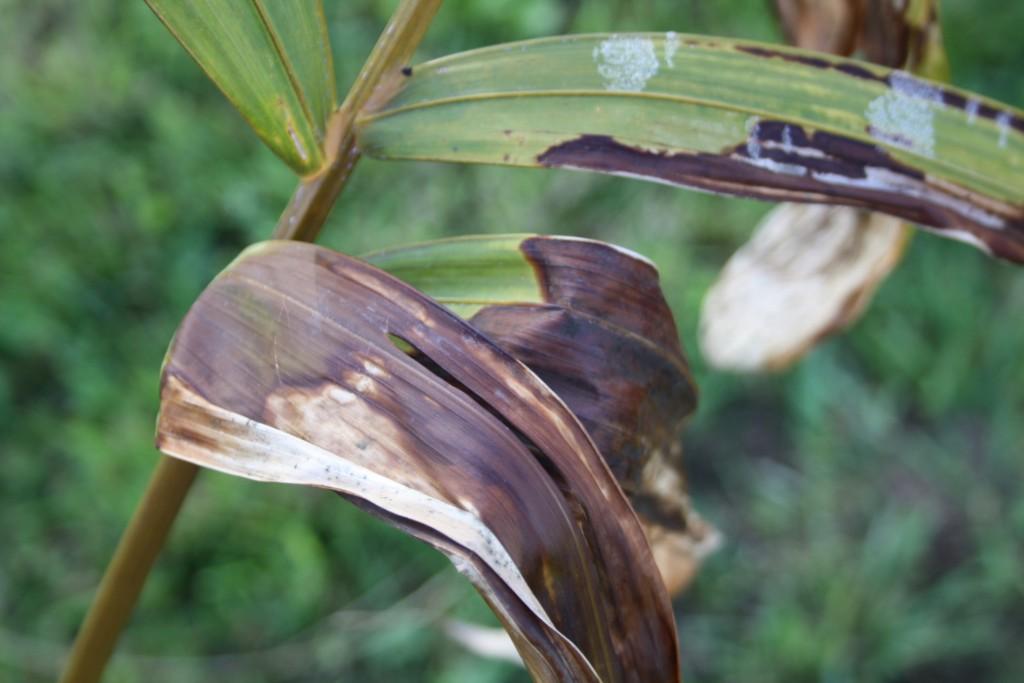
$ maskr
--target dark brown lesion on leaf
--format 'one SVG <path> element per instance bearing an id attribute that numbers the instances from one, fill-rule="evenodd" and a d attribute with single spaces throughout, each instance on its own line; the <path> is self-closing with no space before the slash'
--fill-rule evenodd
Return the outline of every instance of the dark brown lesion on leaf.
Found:
<path id="1" fill-rule="evenodd" d="M 832 69 L 853 77 L 889 84 L 887 77 L 876 73 L 869 69 L 854 62 L 834 60 L 755 45 L 736 45 L 737 50 L 754 56 L 771 59 L 776 58 L 814 68 L 825 70 Z"/>
<path id="2" fill-rule="evenodd" d="M 662 351 L 675 358 L 685 368 L 686 363 L 671 310 L 664 298 L 656 268 L 650 263 L 602 243 L 588 240 L 572 240 L 532 237 L 524 240 L 520 248 L 537 275 L 546 302 L 587 313 L 653 341 Z"/>
<path id="3" fill-rule="evenodd" d="M 756 138 L 719 153 L 654 151 L 622 143 L 607 135 L 584 134 L 548 148 L 536 158 L 540 166 L 567 167 L 656 179 L 680 186 L 768 200 L 842 204 L 878 210 L 942 231 L 968 232 L 997 257 L 1024 263 L 1024 207 L 978 197 L 968 190 L 946 183 L 933 182 L 923 171 L 895 159 L 879 146 L 821 131 L 810 133 L 795 125 L 769 120 L 757 123 Z M 885 175 L 884 181 L 870 178 L 869 172 Z"/>
<path id="4" fill-rule="evenodd" d="M 471 322 L 504 349 L 530 367 L 570 408 L 587 430 L 625 491 L 629 493 L 638 491 L 643 468 L 653 449 L 666 449 L 678 438 L 683 423 L 696 406 L 696 393 L 689 378 L 672 359 L 638 337 L 626 334 L 592 316 L 554 306 L 519 305 L 515 306 L 490 306 L 477 313 Z"/>
<path id="5" fill-rule="evenodd" d="M 586 654 L 604 680 L 668 680 L 678 667 L 672 612 L 641 528 L 581 426 L 547 388 L 482 333 L 414 289 L 363 262 L 308 244 L 276 241 L 243 253 L 200 297 L 180 327 L 167 359 L 159 437 L 211 452 L 219 447 L 205 435 L 238 431 L 237 421 L 220 428 L 192 410 L 184 421 L 181 399 L 171 388 L 185 385 L 206 403 L 240 418 L 293 436 L 478 517 L 503 546 L 558 629 Z M 567 655 L 538 622 L 523 614 L 515 623 L 546 642 L 553 662 Z M 421 525 L 414 534 L 441 547 L 454 543 L 441 526 L 429 531 Z M 437 366 L 436 372 L 395 347 L 393 336 L 405 340 Z M 507 586 L 477 562 L 488 586 L 500 596 Z M 520 604 L 509 594 L 501 601 L 506 615 Z M 597 599 L 613 591 L 622 599 L 614 604 Z M 483 560 L 463 548 L 456 555 Z M 379 504 L 367 499 L 367 510 Z"/>

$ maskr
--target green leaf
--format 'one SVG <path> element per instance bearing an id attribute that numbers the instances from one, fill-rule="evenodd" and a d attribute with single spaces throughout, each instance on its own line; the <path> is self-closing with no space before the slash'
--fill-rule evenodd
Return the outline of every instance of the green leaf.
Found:
<path id="1" fill-rule="evenodd" d="M 335 82 L 332 57 L 321 0 L 291 0 L 287 2 L 259 0 L 146 0 L 148 5 L 245 118 L 263 141 L 297 173 L 307 174 L 317 171 L 325 163 L 323 145 L 328 120 L 336 105 Z"/>
<path id="2" fill-rule="evenodd" d="M 570 36 L 503 45 L 447 57 L 416 67 L 391 99 L 359 121 L 358 145 L 368 155 L 389 159 L 417 159 L 590 170 L 763 199 L 838 203 L 868 207 L 903 217 L 1011 260 L 1024 261 L 1024 113 L 1006 105 L 883 67 L 786 47 L 670 33 Z"/>
<path id="3" fill-rule="evenodd" d="M 678 652 L 672 610 L 643 530 L 625 496 L 582 426 L 546 384 L 475 328 L 408 285 L 365 263 L 314 245 L 283 241 L 259 244 L 245 251 L 200 296 L 176 333 L 164 366 L 157 443 L 162 452 L 203 466 L 252 479 L 318 487 L 336 491 L 369 512 L 446 553 L 481 592 L 505 625 L 537 681 L 608 683 L 677 680 Z M 411 356 L 395 346 L 395 337 L 417 351 Z"/>
<path id="4" fill-rule="evenodd" d="M 520 247 L 530 235 L 514 235 L 460 237 L 382 250 L 365 256 L 365 260 L 408 283 L 467 319 L 485 306 L 509 303 L 543 303 L 543 292 L 535 268 Z"/>

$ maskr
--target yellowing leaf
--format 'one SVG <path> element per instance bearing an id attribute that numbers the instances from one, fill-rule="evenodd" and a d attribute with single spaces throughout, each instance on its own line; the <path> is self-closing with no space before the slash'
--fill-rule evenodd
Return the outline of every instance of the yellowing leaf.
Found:
<path id="1" fill-rule="evenodd" d="M 785 47 L 667 33 L 570 36 L 503 45 L 446 57 L 417 67 L 391 100 L 359 120 L 359 147 L 368 155 L 391 159 L 420 159 L 589 170 L 766 199 L 870 206 L 971 243 L 1004 258 L 1024 262 L 1024 113 L 986 98 L 870 64 Z"/>
<path id="2" fill-rule="evenodd" d="M 324 162 L 323 144 L 328 120 L 336 105 L 333 62 L 321 0 L 147 0 L 148 5 L 244 117 L 263 141 L 298 174 L 314 173 Z"/>

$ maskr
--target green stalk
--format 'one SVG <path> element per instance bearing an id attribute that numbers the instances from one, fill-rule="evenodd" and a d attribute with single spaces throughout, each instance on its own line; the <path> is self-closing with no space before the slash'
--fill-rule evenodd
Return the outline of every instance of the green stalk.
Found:
<path id="1" fill-rule="evenodd" d="M 96 596 L 78 633 L 59 683 L 95 683 L 100 680 L 122 630 L 130 617 L 149 572 L 165 541 L 198 472 L 198 466 L 162 455 L 155 471 L 104 574 Z M 360 155 L 354 144 L 353 124 L 357 113 L 369 103 L 375 92 L 388 77 L 395 78 L 419 45 L 442 0 L 402 0 L 368 58 L 342 105 L 332 118 L 328 135 L 329 147 L 334 153 L 325 169 L 316 175 L 303 179 L 281 217 L 273 236 L 277 239 L 315 241 L 333 205 L 346 183 Z"/>
<path id="2" fill-rule="evenodd" d="M 162 455 L 146 490 L 106 570 L 93 603 L 80 629 L 60 683 L 91 683 L 99 680 L 116 644 L 118 635 L 128 620 L 151 568 L 160 551 L 198 471 L 196 465 Z"/>
<path id="3" fill-rule="evenodd" d="M 356 115 L 369 104 L 378 90 L 385 91 L 400 75 L 401 68 L 407 65 L 443 0 L 403 0 L 383 32 L 343 103 L 333 117 L 329 125 L 327 148 L 329 153 L 333 152 L 329 162 L 322 171 L 301 181 L 280 218 L 273 234 L 274 239 L 293 239 L 303 241 L 314 241 L 360 157 L 360 153 L 355 144 L 354 125 Z"/>

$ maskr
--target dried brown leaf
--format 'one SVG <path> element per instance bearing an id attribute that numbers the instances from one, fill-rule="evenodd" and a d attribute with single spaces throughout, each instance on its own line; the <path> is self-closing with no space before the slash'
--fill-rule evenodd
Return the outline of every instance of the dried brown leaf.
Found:
<path id="1" fill-rule="evenodd" d="M 310 245 L 278 242 L 250 248 L 203 293 L 180 327 L 165 364 L 158 446 L 168 454 L 244 477 L 328 488 L 440 550 L 477 586 L 509 631 L 524 661 L 539 681 L 665 681 L 677 679 L 677 655 L 673 616 L 650 550 L 635 514 L 583 428 L 561 401 L 536 376 L 469 325 L 403 283 L 362 262 Z M 395 337 L 416 348 L 422 363 L 395 347 Z"/>

